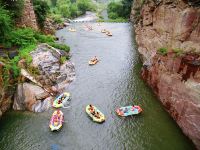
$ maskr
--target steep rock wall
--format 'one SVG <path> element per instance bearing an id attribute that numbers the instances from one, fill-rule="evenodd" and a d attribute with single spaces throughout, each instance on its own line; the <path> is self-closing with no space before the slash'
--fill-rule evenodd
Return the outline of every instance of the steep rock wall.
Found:
<path id="1" fill-rule="evenodd" d="M 25 0 L 24 3 L 24 7 L 23 11 L 22 16 L 17 22 L 17 26 L 22 27 L 30 27 L 36 30 L 40 29 L 38 27 L 38 26 L 35 13 L 33 8 L 32 1 L 30 0 Z"/>
<path id="2" fill-rule="evenodd" d="M 136 35 L 136 41 L 138 45 L 138 50 L 142 57 L 144 64 L 142 71 L 142 76 L 152 88 L 167 110 L 181 128 L 184 133 L 192 140 L 198 149 L 200 149 L 200 55 L 200 2 L 196 0 L 147 0 L 143 1 L 139 0 L 135 0 L 132 8 L 131 19 L 134 23 Z M 169 51 L 162 55 L 158 53 L 158 49 L 163 47 Z"/>

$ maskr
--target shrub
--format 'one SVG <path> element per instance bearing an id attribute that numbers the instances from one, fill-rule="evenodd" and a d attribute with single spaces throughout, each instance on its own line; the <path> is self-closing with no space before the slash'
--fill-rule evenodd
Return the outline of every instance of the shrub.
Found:
<path id="1" fill-rule="evenodd" d="M 11 34 L 9 36 L 9 40 L 12 44 L 13 45 L 17 46 L 24 47 L 28 45 L 36 43 L 38 41 L 35 38 L 35 31 L 33 29 L 29 28 L 20 28 L 18 29 L 17 29 L 11 32 Z"/>
<path id="2" fill-rule="evenodd" d="M 7 37 L 7 35 L 10 33 L 11 29 L 11 25 L 12 27 L 11 22 L 11 17 L 9 16 L 9 12 L 2 7 L 0 5 L 0 43 L 4 43 L 6 41 Z"/>
<path id="3" fill-rule="evenodd" d="M 122 7 L 123 11 L 122 12 L 122 16 L 121 17 L 125 18 L 129 18 L 130 16 L 132 6 L 133 2 L 133 0 L 123 0 L 122 3 Z M 144 0 L 143 1 L 144 3 Z"/>
<path id="4" fill-rule="evenodd" d="M 1 3 L 2 1 L 2 3 L 11 14 L 12 18 L 17 19 L 21 17 L 22 15 L 23 10 L 24 6 L 24 0 L 0 0 Z"/>
<path id="5" fill-rule="evenodd" d="M 94 11 L 96 9 L 94 5 L 91 0 L 77 0 L 77 6 L 79 11 L 83 14 L 85 14 L 86 11 Z"/>
<path id="6" fill-rule="evenodd" d="M 108 16 L 108 17 L 112 19 L 116 19 L 119 18 L 118 14 L 113 12 L 110 12 Z"/>
<path id="7" fill-rule="evenodd" d="M 61 14 L 52 14 L 51 17 L 54 21 L 56 23 L 63 23 L 64 21 L 64 19 L 63 19 Z"/>
<path id="8" fill-rule="evenodd" d="M 51 35 L 44 35 L 38 32 L 36 32 L 34 36 L 37 41 L 41 43 L 52 42 L 54 41 L 55 37 Z"/>
<path id="9" fill-rule="evenodd" d="M 48 13 L 50 9 L 46 1 L 36 0 L 33 1 L 34 10 L 37 16 L 38 22 L 41 28 L 43 28 L 44 24 L 45 21 Z"/>
<path id="10" fill-rule="evenodd" d="M 122 5 L 122 3 L 120 2 L 112 2 L 108 4 L 108 13 L 109 17 L 112 19 L 116 19 L 116 17 L 120 17 L 122 12 L 123 12 Z M 110 17 L 115 17 L 113 18 Z"/>
<path id="11" fill-rule="evenodd" d="M 123 1 L 111 2 L 108 4 L 108 15 L 110 19 L 115 19 L 119 18 L 128 19 L 130 16 L 131 9 L 133 1 L 134 0 L 121 0 Z"/>
<path id="12" fill-rule="evenodd" d="M 71 51 L 70 50 L 70 47 L 66 45 L 62 44 L 60 44 L 53 42 L 49 42 L 48 44 L 53 47 L 58 49 L 63 50 L 67 52 Z"/>
<path id="13" fill-rule="evenodd" d="M 183 50 L 179 48 L 175 48 L 171 50 L 175 53 L 176 53 L 176 56 L 181 56 L 183 54 Z"/>
<path id="14" fill-rule="evenodd" d="M 70 15 L 70 9 L 69 5 L 65 4 L 59 7 L 61 13 L 63 17 L 70 18 L 71 13 Z"/>
<path id="15" fill-rule="evenodd" d="M 77 3 L 72 3 L 70 7 L 70 15 L 72 18 L 77 17 L 79 12 L 78 13 L 78 8 L 76 4 Z"/>
<path id="16" fill-rule="evenodd" d="M 17 78 L 18 77 L 20 72 L 20 68 L 18 67 L 18 63 L 20 59 L 20 57 L 19 56 L 15 56 L 14 58 L 10 60 L 11 69 L 13 72 L 14 78 Z"/>
<path id="17" fill-rule="evenodd" d="M 51 0 L 51 4 L 52 6 L 56 6 L 57 0 Z"/>
<path id="18" fill-rule="evenodd" d="M 29 65 L 32 61 L 32 56 L 31 58 L 30 52 L 34 50 L 35 48 L 36 50 L 36 44 L 31 44 L 33 45 L 30 45 L 24 48 L 21 48 L 19 51 L 19 55 L 20 59 L 25 59 L 27 64 Z"/>
<path id="19" fill-rule="evenodd" d="M 67 60 L 66 57 L 62 56 L 61 55 L 60 62 L 61 64 L 65 64 L 63 63 Z"/>
<path id="20" fill-rule="evenodd" d="M 166 55 L 168 51 L 167 48 L 161 47 L 163 48 L 159 48 L 158 51 L 161 55 Z"/>

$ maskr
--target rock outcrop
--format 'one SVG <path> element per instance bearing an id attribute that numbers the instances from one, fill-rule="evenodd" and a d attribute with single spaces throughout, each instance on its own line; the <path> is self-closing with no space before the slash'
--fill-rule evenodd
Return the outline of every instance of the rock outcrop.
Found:
<path id="1" fill-rule="evenodd" d="M 133 5 L 131 19 L 135 25 L 136 41 L 138 45 L 138 50 L 142 57 L 144 64 L 142 71 L 142 76 L 152 88 L 170 114 L 181 128 L 184 133 L 192 140 L 198 149 L 200 149 L 200 54 L 200 4 L 198 1 L 192 0 L 184 1 L 186 0 L 144 0 L 146 1 L 135 0 Z M 161 48 L 167 51 L 161 51 Z"/>
<path id="2" fill-rule="evenodd" d="M 30 0 L 24 0 L 24 6 L 22 16 L 17 22 L 17 26 L 24 27 L 30 27 L 36 30 L 40 29 L 39 28 L 37 22 L 36 16 L 34 11 L 32 1 Z"/>
<path id="3" fill-rule="evenodd" d="M 12 85 L 11 87 L 10 84 L 12 84 L 13 80 L 13 75 L 12 77 L 13 73 L 12 74 L 11 70 L 8 70 L 4 67 L 6 67 L 4 63 L 0 61 L 0 117 L 1 117 L 3 113 L 7 111 L 10 107 L 12 103 L 12 100 L 15 89 Z"/>
<path id="4" fill-rule="evenodd" d="M 17 91 L 15 95 L 13 109 L 16 110 L 27 110 L 35 112 L 41 112 L 46 110 L 51 106 L 52 98 L 51 96 L 53 96 L 58 93 L 63 92 L 69 83 L 73 81 L 75 77 L 75 72 L 74 65 L 69 61 L 67 61 L 62 64 L 61 59 L 61 57 L 65 57 L 69 55 L 69 54 L 64 51 L 56 49 L 46 44 L 41 44 L 36 48 L 37 49 L 29 54 L 32 56 L 32 62 L 31 67 L 38 69 L 38 73 L 34 75 L 27 71 L 25 70 L 28 70 L 23 63 L 23 61 L 19 63 L 23 68 L 21 71 L 22 76 L 23 76 L 30 81 L 32 82 L 30 83 L 26 83 L 18 84 Z M 35 83 L 36 85 L 32 84 Z"/>
<path id="5" fill-rule="evenodd" d="M 53 20 L 54 19 L 48 18 L 47 18 L 44 23 L 43 33 L 44 32 L 46 34 L 54 34 L 56 30 L 59 30 L 64 28 L 65 27 L 69 26 L 70 25 L 68 20 L 65 20 L 64 23 L 58 23 Z"/>
<path id="6" fill-rule="evenodd" d="M 47 110 L 51 105 L 51 101 L 49 93 L 48 94 L 45 90 L 40 87 L 36 85 L 34 85 L 30 83 L 20 83 L 22 84 L 18 84 L 17 91 L 15 95 L 13 107 L 14 110 L 27 110 L 35 112 L 41 112 Z M 47 98 L 49 99 L 46 99 Z M 39 106 L 41 107 L 38 107 Z"/>

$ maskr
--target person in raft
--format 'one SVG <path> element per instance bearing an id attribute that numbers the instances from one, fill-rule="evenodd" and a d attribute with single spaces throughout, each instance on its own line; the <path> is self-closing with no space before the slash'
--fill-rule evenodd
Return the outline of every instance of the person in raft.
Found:
<path id="1" fill-rule="evenodd" d="M 61 104 L 62 100 L 63 99 L 59 98 L 58 103 L 59 104 Z"/>
<path id="2" fill-rule="evenodd" d="M 53 120 L 53 122 L 54 126 L 58 126 L 58 117 L 56 115 Z"/>
<path id="3" fill-rule="evenodd" d="M 93 116 L 94 114 L 95 116 L 95 111 L 93 106 L 90 104 L 89 107 L 90 107 L 89 110 Z"/>
<path id="4" fill-rule="evenodd" d="M 134 112 L 135 107 L 136 106 L 132 105 L 132 109 Z"/>
<path id="5" fill-rule="evenodd" d="M 63 95 L 60 99 L 59 97 L 58 104 L 61 104 L 64 99 L 65 99 L 65 95 Z"/>
<path id="6" fill-rule="evenodd" d="M 100 117 L 100 116 L 99 112 L 96 112 L 95 115 L 95 117 L 99 119 Z"/>
<path id="7" fill-rule="evenodd" d="M 91 60 L 93 62 L 98 60 L 96 56 Z"/>
<path id="8" fill-rule="evenodd" d="M 127 113 L 128 112 L 128 108 L 125 108 L 124 113 Z"/>
<path id="9" fill-rule="evenodd" d="M 59 118 L 60 120 L 61 116 L 60 110 L 58 110 L 56 115 L 58 120 Z"/>

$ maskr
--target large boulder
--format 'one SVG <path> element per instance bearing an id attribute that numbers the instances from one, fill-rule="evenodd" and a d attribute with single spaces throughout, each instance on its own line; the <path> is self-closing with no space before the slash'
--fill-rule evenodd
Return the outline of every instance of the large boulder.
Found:
<path id="1" fill-rule="evenodd" d="M 64 57 L 69 55 L 69 54 L 63 51 L 54 48 L 46 44 L 40 44 L 35 51 L 31 52 L 32 60 L 32 62 L 31 67 L 32 67 L 38 70 L 38 73 L 34 75 L 29 71 L 28 70 L 27 66 L 23 60 L 21 60 L 19 64 L 23 69 L 21 69 L 21 75 L 25 78 L 32 82 L 32 83 L 24 83 L 18 85 L 16 95 L 15 93 L 13 109 L 16 110 L 27 110 L 35 112 L 41 112 L 47 110 L 50 106 L 51 108 L 51 102 L 53 98 L 51 96 L 61 92 L 65 89 L 70 82 L 72 82 L 75 76 L 75 71 L 74 64 L 69 61 L 67 61 L 62 64 L 61 61 L 61 57 Z"/>
<path id="2" fill-rule="evenodd" d="M 24 110 L 35 111 L 35 105 L 39 103 L 38 100 L 41 102 L 44 99 L 48 97 L 49 97 L 49 93 L 48 93 L 43 89 L 40 87 L 36 85 L 34 85 L 30 83 L 22 83 L 18 85 L 16 93 L 14 99 L 13 109 L 16 110 Z M 45 103 L 44 102 L 45 106 L 41 105 L 41 106 L 45 107 L 49 104 Z M 37 108 L 36 110 L 38 110 Z"/>
<path id="3" fill-rule="evenodd" d="M 65 87 L 59 86 L 59 84 L 63 85 L 64 84 L 69 83 L 73 80 L 75 75 L 75 71 L 74 64 L 68 61 L 64 62 L 64 64 L 61 63 L 61 57 L 65 57 L 69 55 L 69 54 L 61 50 L 56 49 L 46 44 L 40 44 L 37 49 L 31 53 L 32 59 L 33 59 L 32 64 L 32 66 L 39 69 L 40 73 L 40 75 L 36 77 L 36 78 L 40 84 L 51 89 L 53 88 L 51 87 L 58 87 L 57 92 L 58 91 L 63 91 L 61 90 Z M 62 89 L 60 88 L 59 87 L 62 87 Z"/>

